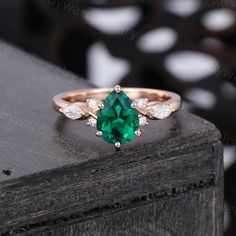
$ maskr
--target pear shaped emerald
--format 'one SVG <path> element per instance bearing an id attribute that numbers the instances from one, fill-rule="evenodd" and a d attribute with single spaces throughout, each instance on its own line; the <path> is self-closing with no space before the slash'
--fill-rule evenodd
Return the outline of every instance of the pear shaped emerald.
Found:
<path id="1" fill-rule="evenodd" d="M 130 98 L 122 91 L 118 92 L 114 90 L 107 97 L 104 101 L 104 108 L 99 111 L 97 121 L 97 130 L 102 132 L 102 138 L 107 142 L 113 144 L 117 143 L 124 144 L 134 139 L 135 137 L 135 133 L 139 128 L 139 120 L 138 113 L 136 109 L 131 107 L 132 102 Z"/>

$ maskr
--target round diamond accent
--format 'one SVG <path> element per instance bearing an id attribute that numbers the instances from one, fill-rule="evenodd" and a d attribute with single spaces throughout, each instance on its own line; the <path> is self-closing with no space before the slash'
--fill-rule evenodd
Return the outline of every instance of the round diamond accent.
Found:
<path id="1" fill-rule="evenodd" d="M 99 101 L 99 100 L 95 98 L 90 98 L 92 99 L 88 99 L 87 102 L 88 107 L 93 110 L 98 110 L 99 108 L 100 103 L 101 105 L 101 101 Z"/>
<path id="2" fill-rule="evenodd" d="M 141 109 L 145 109 L 147 107 L 148 99 L 146 98 L 139 98 L 141 99 L 137 99 L 136 102 L 135 100 L 137 108 Z"/>
<path id="3" fill-rule="evenodd" d="M 144 126 L 148 124 L 147 119 L 145 116 L 141 116 L 139 119 L 139 122 L 140 126 Z"/>
<path id="4" fill-rule="evenodd" d="M 153 116 L 158 119 L 163 119 L 169 116 L 171 113 L 172 112 L 170 106 L 165 104 L 159 104 L 157 105 L 152 108 Z"/>
<path id="5" fill-rule="evenodd" d="M 75 104 L 71 104 L 64 107 L 59 110 L 67 117 L 67 118 L 75 120 L 81 118 L 82 116 L 82 111 L 78 104 L 74 103 Z"/>
<path id="6" fill-rule="evenodd" d="M 97 120 L 95 118 L 91 117 L 87 120 L 89 121 L 86 123 L 90 126 L 95 127 L 97 123 Z"/>

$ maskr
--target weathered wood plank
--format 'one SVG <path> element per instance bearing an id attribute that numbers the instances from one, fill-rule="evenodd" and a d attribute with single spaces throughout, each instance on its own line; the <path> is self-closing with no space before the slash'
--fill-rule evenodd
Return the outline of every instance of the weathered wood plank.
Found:
<path id="1" fill-rule="evenodd" d="M 152 201 L 147 204 L 142 203 L 135 207 L 129 208 L 122 211 L 117 211 L 87 220 L 78 222 L 75 221 L 68 225 L 61 224 L 56 227 L 41 228 L 41 230 L 36 229 L 24 235 L 46 236 L 53 235 L 89 236 L 94 235 L 135 236 L 211 236 L 222 235 L 220 234 L 214 233 L 214 215 L 210 208 L 212 202 L 213 192 L 213 188 L 207 188 L 202 191 L 189 193 L 174 197 L 165 198 L 161 198 L 156 201 Z"/>
<path id="2" fill-rule="evenodd" d="M 106 169 L 106 161 L 101 162 L 97 161 L 96 166 L 87 164 L 82 167 L 78 166 L 59 170 L 51 173 L 44 173 L 41 175 L 27 177 L 1 187 L 0 203 L 1 201 L 0 220 L 3 224 L 0 230 L 5 228 L 5 225 L 19 225 L 25 223 L 25 217 L 27 214 L 27 223 L 31 224 L 36 222 L 48 220 L 51 218 L 58 218 L 64 215 L 70 215 L 75 212 L 82 213 L 98 207 L 102 207 L 112 205 L 117 202 L 129 202 L 138 197 L 147 196 L 151 193 L 159 194 L 162 191 L 170 191 L 174 189 L 182 191 L 190 185 L 196 183 L 203 181 L 207 183 L 214 180 L 213 172 L 214 172 L 212 159 L 211 146 L 207 145 L 204 150 L 194 150 L 195 155 L 187 153 L 169 158 L 170 159 L 158 160 L 160 157 L 150 157 L 142 155 L 146 160 L 130 163 L 121 163 L 117 166 L 111 166 Z M 173 169 L 169 167 L 171 161 Z M 111 164 L 112 160 L 107 162 Z M 119 199 L 115 199 L 118 195 Z M 111 157 L 112 159 L 118 157 Z"/>

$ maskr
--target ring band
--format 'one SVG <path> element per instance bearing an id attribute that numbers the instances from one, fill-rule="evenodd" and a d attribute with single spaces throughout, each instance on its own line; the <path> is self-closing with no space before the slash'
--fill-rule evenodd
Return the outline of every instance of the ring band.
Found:
<path id="1" fill-rule="evenodd" d="M 121 88 L 118 84 L 115 88 L 87 89 L 71 91 L 56 95 L 53 99 L 53 106 L 55 110 L 62 113 L 69 119 L 77 120 L 88 119 L 87 125 L 98 128 L 97 129 L 96 135 L 102 137 L 107 142 L 113 144 L 118 148 L 122 145 L 132 140 L 136 136 L 141 136 L 140 126 L 144 126 L 147 125 L 147 118 L 152 119 L 163 119 L 167 117 L 172 113 L 180 109 L 181 105 L 181 99 L 179 95 L 172 92 L 161 90 L 141 88 Z"/>

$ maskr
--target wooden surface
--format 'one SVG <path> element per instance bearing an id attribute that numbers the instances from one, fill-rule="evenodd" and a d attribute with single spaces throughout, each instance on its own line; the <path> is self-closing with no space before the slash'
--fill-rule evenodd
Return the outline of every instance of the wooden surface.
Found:
<path id="1" fill-rule="evenodd" d="M 68 121 L 52 110 L 51 105 L 51 99 L 53 95 L 67 90 L 88 87 L 89 85 L 73 76 L 57 68 L 8 46 L 0 42 L 0 146 L 1 150 L 0 167 L 0 235 L 106 235 L 147 235 L 208 236 L 212 235 L 221 236 L 222 231 L 223 205 L 222 154 L 219 131 L 210 123 L 198 117 L 183 111 L 177 113 L 167 119 L 160 121 L 150 121 L 150 125 L 143 128 L 143 136 L 124 146 L 118 151 L 112 146 L 95 136 L 95 129 L 86 126 L 85 121 Z M 142 234 L 141 225 L 146 231 Z"/>
<path id="2" fill-rule="evenodd" d="M 126 209 L 121 211 L 117 210 L 110 214 L 106 213 L 101 217 L 95 217 L 88 220 L 78 221 L 74 220 L 71 224 L 66 224 L 64 222 L 50 229 L 41 228 L 41 230 L 32 230 L 31 233 L 25 235 L 45 236 L 52 235 L 95 236 L 93 235 L 126 236 L 187 236 L 191 235 L 196 236 L 220 235 L 212 228 L 212 214 L 211 210 L 212 200 L 214 198 L 212 188 L 206 189 L 206 187 L 203 191 L 197 192 L 181 194 L 181 196 L 169 197 L 170 198 L 164 197 L 160 198 L 156 201 L 152 201 L 147 204 L 141 202 L 134 207 Z"/>

